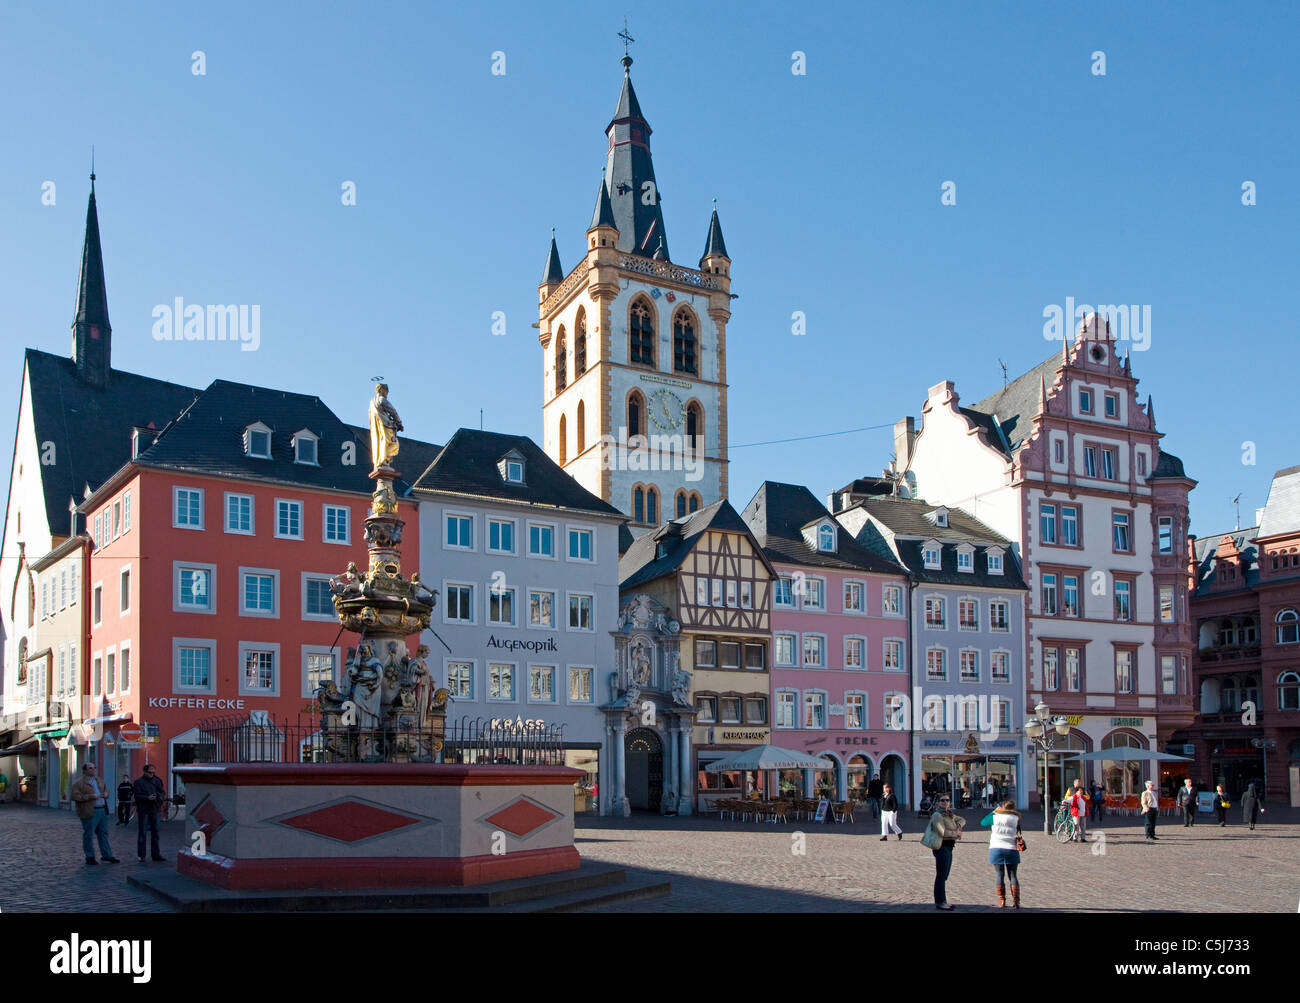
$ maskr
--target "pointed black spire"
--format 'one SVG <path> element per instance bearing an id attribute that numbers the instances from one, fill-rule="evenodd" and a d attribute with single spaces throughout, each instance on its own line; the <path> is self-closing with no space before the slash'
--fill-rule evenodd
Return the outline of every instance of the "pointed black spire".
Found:
<path id="1" fill-rule="evenodd" d="M 83 249 L 73 327 L 73 357 L 80 377 L 86 382 L 96 386 L 105 386 L 108 380 L 111 362 L 110 342 L 111 330 L 108 312 L 101 242 L 94 185 L 95 176 L 92 164 L 91 183 L 83 243 Z"/>
<path id="2" fill-rule="evenodd" d="M 602 175 L 595 208 L 590 229 L 594 229 L 602 226 L 617 227 L 606 181 L 604 169 Z"/>
<path id="3" fill-rule="evenodd" d="M 704 251 L 701 261 L 711 256 L 720 256 L 729 258 L 722 233 L 715 201 Z"/>
<path id="4" fill-rule="evenodd" d="M 544 269 L 543 285 L 563 282 L 564 274 L 560 261 L 553 229 L 552 237 Z"/>
<path id="5" fill-rule="evenodd" d="M 607 162 L 607 185 L 615 223 L 619 231 L 618 249 L 647 257 L 654 256 L 661 240 L 664 259 L 669 256 L 661 207 L 661 196 L 655 178 L 649 143 L 651 129 L 643 114 L 630 79 L 631 57 L 625 55 L 622 60 L 625 76 L 614 116 L 605 130 L 610 144 Z"/>

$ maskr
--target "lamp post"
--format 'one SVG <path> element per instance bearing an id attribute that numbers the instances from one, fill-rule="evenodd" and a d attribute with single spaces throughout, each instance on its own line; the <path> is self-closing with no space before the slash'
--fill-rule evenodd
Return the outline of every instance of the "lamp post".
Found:
<path id="1" fill-rule="evenodd" d="M 1255 738 L 1251 740 L 1251 745 L 1261 750 L 1263 766 L 1263 781 L 1265 789 L 1261 794 L 1261 797 L 1265 797 L 1267 793 L 1267 759 L 1268 751 L 1276 747 L 1276 743 L 1274 739 L 1260 738 Z"/>
<path id="2" fill-rule="evenodd" d="M 1042 797 L 1044 816 L 1044 833 L 1050 833 L 1050 816 L 1047 805 L 1049 784 L 1049 754 L 1053 747 L 1058 736 L 1066 737 L 1072 728 L 1064 716 L 1050 717 L 1050 707 L 1041 701 L 1034 709 L 1035 717 L 1027 719 L 1024 726 L 1025 733 L 1041 753 L 1044 762 Z"/>

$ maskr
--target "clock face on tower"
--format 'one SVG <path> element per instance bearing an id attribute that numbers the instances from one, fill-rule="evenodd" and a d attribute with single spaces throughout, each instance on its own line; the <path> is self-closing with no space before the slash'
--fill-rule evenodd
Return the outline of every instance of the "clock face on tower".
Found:
<path id="1" fill-rule="evenodd" d="M 649 417 L 656 427 L 662 430 L 671 432 L 681 428 L 686 407 L 677 395 L 665 389 L 661 389 L 650 396 L 648 400 Z"/>

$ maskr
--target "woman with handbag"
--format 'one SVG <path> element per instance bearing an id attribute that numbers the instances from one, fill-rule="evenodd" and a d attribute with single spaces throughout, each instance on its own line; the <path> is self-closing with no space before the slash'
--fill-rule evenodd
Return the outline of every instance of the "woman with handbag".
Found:
<path id="1" fill-rule="evenodd" d="M 946 901 L 946 882 L 951 870 L 953 846 L 960 839 L 965 820 L 951 811 L 951 798 L 947 793 L 938 797 L 937 807 L 931 816 L 922 840 L 922 844 L 932 849 L 936 864 L 936 875 L 934 885 L 934 900 L 937 909 L 948 911 L 954 908 Z"/>
<path id="2" fill-rule="evenodd" d="M 985 817 L 980 824 L 991 828 L 988 861 L 994 868 L 997 876 L 997 901 L 1000 908 L 1006 906 L 1004 878 L 1009 879 L 1013 908 L 1020 909 L 1020 889 L 1017 870 L 1020 862 L 1020 853 L 1027 846 L 1021 836 L 1020 817 L 1013 801 L 1006 801 Z"/>
<path id="3" fill-rule="evenodd" d="M 1213 805 L 1220 827 L 1226 826 L 1227 813 L 1230 803 L 1222 785 L 1217 785 L 1215 791 L 1213 798 Z"/>

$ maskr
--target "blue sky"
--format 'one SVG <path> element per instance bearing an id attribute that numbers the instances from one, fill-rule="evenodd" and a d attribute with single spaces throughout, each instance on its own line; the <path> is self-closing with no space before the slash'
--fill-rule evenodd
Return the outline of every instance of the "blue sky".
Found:
<path id="1" fill-rule="evenodd" d="M 646 116 L 675 260 L 696 263 L 715 196 L 733 263 L 734 310 L 728 331 L 733 503 L 742 506 L 764 478 L 807 484 L 818 496 L 889 461 L 890 429 L 764 447 L 739 445 L 879 425 L 918 412 L 929 385 L 951 378 L 968 404 L 1001 386 L 1000 359 L 1015 377 L 1046 357 L 1043 308 L 1074 301 L 1151 305 L 1150 345 L 1132 363 L 1165 439 L 1200 484 L 1191 497 L 1194 533 L 1231 529 L 1235 494 L 1248 526 L 1276 469 L 1300 463 L 1291 388 L 1270 374 L 1292 357 L 1294 313 L 1283 306 L 1297 269 L 1300 70 L 1293 51 L 1300 13 L 1286 4 L 1089 4 L 1087 11 L 1037 4 L 623 4 L 228 4 L 181 10 L 172 5 L 7 4 L 0 44 L 0 358 L 0 413 L 16 414 L 23 346 L 67 353 L 93 143 L 116 367 L 201 386 L 219 377 L 317 394 L 347 420 L 362 422 L 372 375 L 386 375 L 410 435 L 442 443 L 461 424 L 541 436 L 541 352 L 535 337 L 537 287 L 552 225 L 567 270 L 581 251 L 620 81 L 622 13 L 635 39 L 633 77 Z M 154 341 L 152 309 L 175 300 L 261 305 L 261 347 L 253 353 L 228 344 Z M 1256 183 L 1258 205 L 1241 205 L 1242 182 Z M 957 205 L 940 205 L 943 182 L 956 182 Z M 791 335 L 792 312 L 806 314 L 807 335 Z M 343 182 L 356 183 L 356 206 L 341 205 Z M 791 74 L 793 51 L 805 52 L 807 75 Z M 505 312 L 507 335 L 492 336 L 493 312 Z M 1092 74 L 1093 51 L 1105 52 L 1106 76 Z M 193 51 L 205 53 L 206 76 L 191 73 Z M 56 205 L 41 204 L 44 182 L 55 182 Z M 491 74 L 495 51 L 505 52 L 505 75 Z M 1255 465 L 1243 465 L 1243 442 L 1255 443 Z"/>

